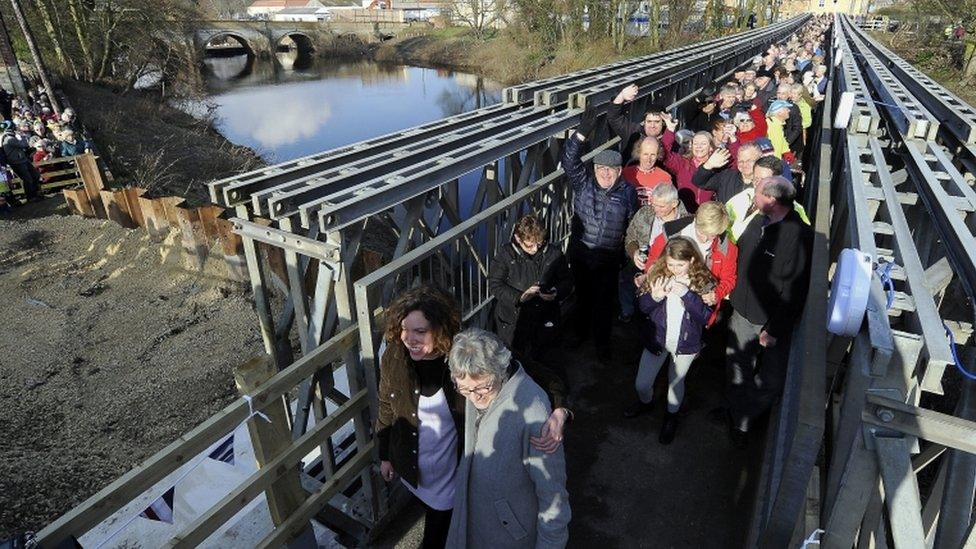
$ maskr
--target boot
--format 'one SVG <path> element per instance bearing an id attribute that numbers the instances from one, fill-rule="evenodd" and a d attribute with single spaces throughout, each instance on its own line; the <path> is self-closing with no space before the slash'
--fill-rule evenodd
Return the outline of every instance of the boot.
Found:
<path id="1" fill-rule="evenodd" d="M 668 445 L 674 440 L 677 427 L 677 413 L 667 412 L 665 415 L 661 430 L 659 437 L 659 442 L 664 445 Z"/>

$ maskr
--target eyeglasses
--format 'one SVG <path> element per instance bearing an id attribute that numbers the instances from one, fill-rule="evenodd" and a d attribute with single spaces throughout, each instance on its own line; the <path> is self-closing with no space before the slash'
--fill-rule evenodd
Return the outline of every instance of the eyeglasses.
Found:
<path id="1" fill-rule="evenodd" d="M 455 383 L 455 388 L 458 393 L 465 397 L 469 396 L 474 395 L 481 397 L 488 395 L 494 388 L 494 383 L 491 383 L 470 389 L 466 389 L 462 388 Z"/>

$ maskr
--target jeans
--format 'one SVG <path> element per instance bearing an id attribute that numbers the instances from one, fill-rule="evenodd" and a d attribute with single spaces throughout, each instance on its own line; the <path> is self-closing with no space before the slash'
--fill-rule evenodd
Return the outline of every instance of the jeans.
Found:
<path id="1" fill-rule="evenodd" d="M 635 385 L 640 401 L 645 404 L 649 404 L 653 396 L 653 384 L 662 366 L 666 361 L 670 362 L 668 392 L 668 412 L 675 413 L 680 409 L 684 393 L 684 381 L 697 354 L 672 354 L 662 350 L 659 354 L 654 354 L 644 348 L 640 361 Z"/>
<path id="2" fill-rule="evenodd" d="M 634 276 L 639 273 L 634 266 L 626 263 L 625 266 L 620 270 L 618 286 L 618 297 L 621 316 L 630 317 L 634 315 L 636 310 L 636 287 L 634 283 Z"/>

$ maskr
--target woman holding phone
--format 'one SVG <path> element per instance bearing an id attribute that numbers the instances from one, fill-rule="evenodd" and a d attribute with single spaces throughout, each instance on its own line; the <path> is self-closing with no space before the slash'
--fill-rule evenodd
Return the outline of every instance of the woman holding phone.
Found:
<path id="1" fill-rule="evenodd" d="M 547 232 L 543 223 L 534 215 L 527 215 L 518 220 L 514 228 L 511 243 L 500 250 L 489 269 L 489 287 L 496 300 L 495 309 L 496 332 L 507 347 L 517 354 L 529 356 L 537 361 L 554 340 L 560 317 L 560 301 L 568 295 L 572 288 L 572 280 L 565 257 L 559 247 L 547 245 Z"/>

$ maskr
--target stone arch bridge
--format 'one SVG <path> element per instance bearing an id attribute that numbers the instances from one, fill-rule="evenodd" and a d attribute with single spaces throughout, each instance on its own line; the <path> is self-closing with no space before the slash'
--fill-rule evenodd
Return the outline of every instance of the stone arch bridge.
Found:
<path id="1" fill-rule="evenodd" d="M 320 22 L 216 20 L 200 22 L 194 32 L 193 43 L 198 52 L 203 52 L 211 42 L 224 38 L 229 38 L 235 41 L 250 54 L 261 56 L 272 55 L 287 38 L 291 38 L 300 50 L 312 51 L 331 46 L 337 39 L 348 38 L 355 38 L 366 43 L 395 35 L 405 24 L 384 22 Z"/>

